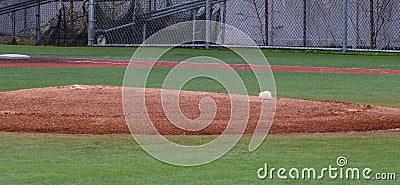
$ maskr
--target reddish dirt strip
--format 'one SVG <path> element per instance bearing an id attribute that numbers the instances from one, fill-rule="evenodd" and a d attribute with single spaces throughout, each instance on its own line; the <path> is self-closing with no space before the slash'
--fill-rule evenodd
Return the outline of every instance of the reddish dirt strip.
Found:
<path id="1" fill-rule="evenodd" d="M 376 69 L 348 68 L 334 68 L 320 67 L 298 66 L 270 66 L 239 64 L 232 64 L 228 65 L 204 63 L 192 63 L 170 62 L 138 62 L 140 61 L 132 63 L 131 66 L 146 67 L 150 67 L 152 66 L 157 67 L 172 68 L 176 67 L 181 68 L 201 68 L 224 69 L 231 68 L 237 70 L 270 70 L 278 72 L 301 72 L 334 73 L 357 74 L 377 74 L 400 75 L 400 70 Z M 0 60 L 0 67 L 35 67 L 58 68 L 91 68 L 114 67 L 127 67 L 130 61 L 118 60 L 98 60 L 76 59 L 45 58 L 35 58 L 30 60 Z"/>

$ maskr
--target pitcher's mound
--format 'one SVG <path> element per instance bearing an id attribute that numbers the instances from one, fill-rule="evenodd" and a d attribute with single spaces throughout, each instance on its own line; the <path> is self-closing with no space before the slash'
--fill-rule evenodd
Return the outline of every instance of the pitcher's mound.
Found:
<path id="1" fill-rule="evenodd" d="M 22 90 L 0 93 L 0 131 L 13 132 L 31 132 L 77 134 L 130 134 L 123 115 L 121 87 L 95 86 L 72 86 L 58 87 Z M 331 101 L 315 101 L 280 98 L 277 101 L 277 112 L 270 133 L 304 133 L 329 132 L 367 131 L 396 129 L 400 128 L 400 109 L 344 103 Z M 228 95 L 221 93 L 212 93 L 180 91 L 180 106 L 184 115 L 191 119 L 199 118 L 200 114 L 198 103 L 204 97 L 210 97 L 214 99 L 218 108 L 215 120 L 207 127 L 199 131 L 185 131 L 171 124 L 163 113 L 160 103 L 160 89 L 146 89 L 147 110 L 158 131 L 163 134 L 177 135 L 222 134 L 229 119 L 231 108 Z M 260 101 L 258 97 L 250 97 L 251 113 L 245 132 L 249 134 L 255 130 L 260 111 Z"/>

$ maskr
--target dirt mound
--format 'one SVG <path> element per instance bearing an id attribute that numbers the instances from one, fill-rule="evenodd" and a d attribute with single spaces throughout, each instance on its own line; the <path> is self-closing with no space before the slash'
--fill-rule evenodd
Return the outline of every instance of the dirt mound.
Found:
<path id="1" fill-rule="evenodd" d="M 89 86 L 69 87 L 58 87 L 22 90 L 0 93 L 0 131 L 13 132 L 26 132 L 84 134 L 115 134 L 130 133 L 123 114 L 121 87 Z M 396 129 L 400 128 L 400 109 L 326 101 L 315 101 L 280 98 L 277 101 L 277 109 L 274 122 L 269 133 L 304 133 L 327 132 L 366 131 Z M 188 92 L 183 90 L 180 94 L 180 106 L 184 115 L 192 119 L 198 118 L 200 114 L 198 103 L 204 97 L 213 97 L 218 108 L 215 120 L 207 127 L 199 131 L 185 131 L 171 124 L 166 117 L 161 106 L 160 96 L 161 90 L 157 89 L 146 89 L 146 103 L 151 119 L 160 133 L 175 135 L 219 134 L 223 132 L 230 117 L 231 106 L 228 95 L 220 93 Z M 250 97 L 251 104 L 250 108 L 251 114 L 245 132 L 252 133 L 255 129 L 260 111 L 260 100 L 256 97 Z"/>

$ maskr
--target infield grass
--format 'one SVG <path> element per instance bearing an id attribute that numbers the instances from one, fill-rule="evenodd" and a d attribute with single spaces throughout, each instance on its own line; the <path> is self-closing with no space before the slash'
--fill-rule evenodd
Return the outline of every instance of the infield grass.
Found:
<path id="1" fill-rule="evenodd" d="M 371 75 L 349 74 L 317 73 L 304 73 L 274 72 L 278 97 L 319 100 L 332 100 L 348 102 L 395 107 L 400 108 L 400 75 Z M 125 68 L 24 68 L 0 68 L 0 92 L 22 89 L 80 84 L 95 85 L 122 86 Z M 185 85 L 184 90 L 216 92 L 225 92 L 222 86 L 215 81 L 207 78 L 198 78 Z M 167 68 L 155 68 L 152 72 L 149 79 L 147 87 L 154 88 L 161 88 L 163 81 L 170 70 Z M 249 95 L 258 95 L 259 91 L 257 87 L 257 83 L 251 71 L 238 71 L 248 89 Z M 194 69 L 178 69 L 182 71 L 190 72 Z M 209 69 L 217 71 L 217 69 Z"/>
<path id="2" fill-rule="evenodd" d="M 381 69 L 400 69 L 400 54 L 378 53 L 350 53 L 343 55 L 339 52 L 307 51 L 300 51 L 266 50 L 262 50 L 267 58 L 270 65 L 297 66 L 335 67 L 344 68 L 358 68 Z M 129 60 L 137 48 L 131 47 L 59 47 L 41 46 L 37 47 L 29 46 L 18 46 L 0 45 L 0 54 L 9 53 L 16 53 L 27 54 L 36 57 L 63 58 L 77 58 L 94 59 L 117 60 Z M 209 56 L 218 58 L 227 63 L 234 64 L 238 64 L 243 63 L 243 60 L 234 53 L 225 49 L 213 49 L 207 50 L 201 49 L 181 48 L 177 48 L 170 51 L 159 60 L 164 61 L 182 61 L 192 57 L 203 56 Z"/>
<path id="3" fill-rule="evenodd" d="M 300 135 L 270 135 L 257 151 L 251 153 L 247 151 L 250 136 L 245 136 L 231 152 L 213 163 L 196 167 L 179 167 L 163 163 L 153 158 L 147 154 L 138 146 L 130 135 L 103 136 L 83 135 L 18 134 L 13 133 L 0 133 L 0 181 L 4 184 L 288 184 L 395 184 L 399 181 L 345 180 L 331 180 L 327 173 L 324 180 L 278 180 L 276 174 L 274 179 L 259 180 L 255 172 L 266 163 L 272 168 L 314 168 L 318 171 L 330 165 L 337 168 L 336 159 L 342 155 L 348 159 L 348 168 L 369 168 L 373 170 L 371 176 L 377 173 L 400 173 L 400 168 L 398 161 L 400 154 L 400 135 L 395 133 L 348 134 Z M 194 143 L 204 140 L 209 140 L 215 136 L 194 136 L 190 137 L 178 136 L 169 136 L 171 140 L 184 140 L 188 143 Z"/>

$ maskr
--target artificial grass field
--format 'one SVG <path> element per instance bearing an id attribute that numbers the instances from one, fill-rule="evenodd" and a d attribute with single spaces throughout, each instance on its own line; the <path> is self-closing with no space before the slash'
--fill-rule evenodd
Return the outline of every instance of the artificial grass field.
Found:
<path id="1" fill-rule="evenodd" d="M 400 167 L 398 161 L 400 141 L 400 135 L 395 133 L 356 134 L 290 135 L 269 135 L 259 149 L 251 153 L 247 151 L 250 136 L 245 136 L 233 150 L 215 162 L 197 167 L 181 167 L 165 164 L 151 157 L 140 148 L 129 135 L 104 136 L 82 135 L 19 134 L 15 133 L 0 133 L 0 181 L 4 184 L 284 184 L 288 183 L 297 184 L 398 184 L 398 180 L 394 181 L 350 180 L 332 180 L 328 178 L 321 180 L 285 180 L 273 179 L 259 180 L 256 175 L 257 169 L 263 167 L 264 163 L 277 168 L 314 168 L 319 170 L 330 165 L 336 166 L 336 157 L 343 156 L 347 157 L 349 167 L 358 168 L 370 168 L 375 172 L 383 173 L 394 172 L 399 173 Z M 188 143 L 197 143 L 203 140 L 207 140 L 212 136 L 172 136 L 172 140 L 184 140 Z"/>
<path id="2" fill-rule="evenodd" d="M 348 102 L 395 107 L 400 108 L 400 75 L 350 74 L 315 73 L 274 72 L 278 97 L 320 100 L 334 100 Z M 0 92 L 22 89 L 42 87 L 60 86 L 76 84 L 122 86 L 125 68 L 0 68 Z M 213 80 L 205 78 L 199 78 L 191 81 L 184 88 L 185 90 L 219 92 L 224 92 L 223 86 Z M 151 74 L 147 87 L 154 88 L 161 88 L 163 80 L 170 70 L 167 68 L 155 68 Z M 258 95 L 257 83 L 251 71 L 238 71 L 248 89 L 249 95 Z M 190 72 L 195 69 L 180 69 L 178 70 Z M 208 69 L 217 71 L 219 69 Z"/>
<path id="3" fill-rule="evenodd" d="M 264 50 L 263 51 L 270 65 L 299 66 L 333 67 L 348 68 L 390 69 L 400 69 L 400 54 L 382 53 L 350 53 L 343 55 L 338 52 L 304 51 Z M 136 48 L 130 47 L 59 47 L 41 46 L 37 47 L 25 46 L 12 46 L 0 45 L 0 53 L 14 53 L 27 54 L 34 57 L 79 58 L 94 59 L 117 60 L 130 60 Z M 170 51 L 159 60 L 164 61 L 182 61 L 188 58 L 196 56 L 209 56 L 216 57 L 227 63 L 234 64 L 238 64 L 243 63 L 243 60 L 234 53 L 225 49 L 213 49 L 209 50 L 199 49 L 193 49 L 177 48 Z"/>
<path id="4" fill-rule="evenodd" d="M 286 184 L 399 184 L 400 164 L 400 133 L 317 134 L 311 135 L 269 135 L 259 149 L 251 153 L 247 151 L 250 136 L 245 136 L 233 150 L 220 159 L 212 163 L 197 167 L 178 167 L 162 163 L 146 154 L 129 135 L 108 135 L 102 136 L 82 135 L 31 134 L 13 133 L 0 133 L 0 183 L 5 184 Z M 275 77 L 278 96 L 305 99 L 333 100 L 396 107 L 400 108 L 400 75 L 373 75 L 275 72 Z M 63 68 L 0 68 L 0 92 L 29 88 L 79 84 L 102 85 L 122 85 L 125 68 L 101 68 L 91 69 Z M 336 159 L 340 156 L 345 156 L 349 162 L 349 167 L 363 168 L 368 167 L 377 172 L 393 172 L 397 174 L 397 181 L 347 180 L 259 180 L 256 175 L 257 169 L 263 167 L 265 162 L 274 167 L 297 168 L 312 167 L 320 169 L 329 165 L 336 165 Z M 340 55 L 336 53 L 330 53 L 283 51 L 265 51 L 271 65 L 297 65 L 331 67 L 347 67 L 389 69 L 400 69 L 400 56 L 391 54 L 360 54 Z M 130 58 L 133 48 L 71 48 L 8 46 L 0 46 L 0 53 L 23 53 L 49 57 L 68 57 L 114 59 Z M 207 79 L 196 79 L 185 86 L 185 90 L 223 91 L 217 82 Z M 169 69 L 158 68 L 153 71 L 147 87 L 159 88 Z M 209 50 L 180 49 L 171 54 L 171 59 L 178 57 L 186 58 L 191 55 L 210 54 Z M 215 136 L 171 136 L 170 140 L 178 140 L 193 145 Z M 258 94 L 251 72 L 247 71 L 238 71 L 246 83 L 250 94 L 254 95 Z M 212 54 L 222 57 L 229 57 L 226 51 L 211 50 Z M 232 63 L 240 63 L 234 59 Z"/>

